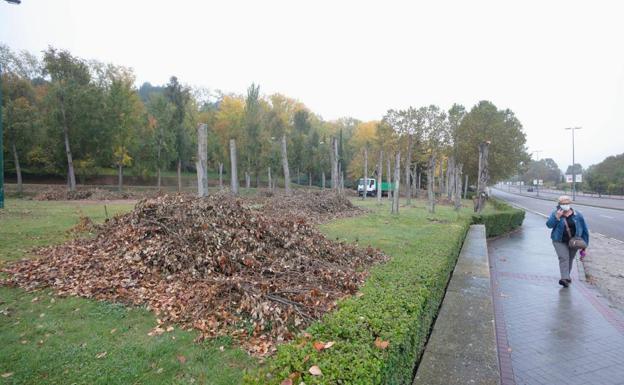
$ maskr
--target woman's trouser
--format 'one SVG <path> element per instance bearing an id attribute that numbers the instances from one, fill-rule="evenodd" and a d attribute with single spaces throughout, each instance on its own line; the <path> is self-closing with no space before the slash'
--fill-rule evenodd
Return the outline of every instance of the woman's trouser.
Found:
<path id="1" fill-rule="evenodd" d="M 569 247 L 567 243 L 553 241 L 553 245 L 558 256 L 559 264 L 561 279 L 570 279 L 570 274 L 573 264 L 573 263 L 577 250 Z"/>

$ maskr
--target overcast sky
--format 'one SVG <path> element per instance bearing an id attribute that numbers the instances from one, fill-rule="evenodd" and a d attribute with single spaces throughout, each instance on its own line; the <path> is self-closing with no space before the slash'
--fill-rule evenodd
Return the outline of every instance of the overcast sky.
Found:
<path id="1" fill-rule="evenodd" d="M 242 94 L 251 82 L 259 83 L 264 94 L 279 92 L 298 99 L 327 120 L 349 115 L 364 120 L 380 119 L 387 109 L 436 104 L 447 109 L 456 101 L 469 108 L 480 100 L 490 100 L 500 108 L 511 108 L 524 125 L 530 151 L 541 150 L 539 157 L 553 157 L 563 170 L 572 162 L 571 135 L 564 127 L 582 126 L 576 137 L 576 160 L 585 167 L 624 150 L 624 1 L 405 1 L 234 1 L 42 0 L 24 0 L 18 7 L 0 1 L 0 40 L 13 49 L 39 53 L 49 45 L 70 50 L 74 55 L 134 67 L 138 83 L 163 84 L 174 74 L 184 83 Z"/>

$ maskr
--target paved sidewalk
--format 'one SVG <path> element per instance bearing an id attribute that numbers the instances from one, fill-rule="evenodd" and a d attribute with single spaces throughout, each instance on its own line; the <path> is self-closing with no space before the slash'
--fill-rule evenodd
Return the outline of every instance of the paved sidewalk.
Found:
<path id="1" fill-rule="evenodd" d="M 579 280 L 576 263 L 572 274 L 573 284 L 567 289 L 558 285 L 558 262 L 543 218 L 527 212 L 523 227 L 513 234 L 489 242 L 489 249 L 498 349 L 502 384 L 603 384 L 624 385 L 624 315 L 614 308 L 590 285 Z"/>
<path id="2" fill-rule="evenodd" d="M 458 385 L 469 384 L 498 385 L 500 377 L 498 362 L 491 288 L 490 272 L 487 251 L 485 227 L 481 225 L 472 225 L 466 237 L 448 287 L 439 313 L 412 385 Z"/>

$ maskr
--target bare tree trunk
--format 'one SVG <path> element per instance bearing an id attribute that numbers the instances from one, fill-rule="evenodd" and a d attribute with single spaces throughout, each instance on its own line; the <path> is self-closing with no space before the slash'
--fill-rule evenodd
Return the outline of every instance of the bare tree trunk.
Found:
<path id="1" fill-rule="evenodd" d="M 207 148 L 207 124 L 199 124 L 197 131 L 198 147 L 198 152 L 197 157 L 196 168 L 198 183 L 198 197 L 204 197 L 208 195 L 208 183 Z"/>
<path id="2" fill-rule="evenodd" d="M 455 165 L 454 180 L 454 192 L 455 210 L 458 211 L 461 209 L 461 204 L 462 182 L 462 174 L 463 164 L 460 163 Z"/>
<path id="3" fill-rule="evenodd" d="M 248 171 L 245 171 L 245 185 L 247 190 L 251 189 L 250 188 L 250 186 L 251 180 L 250 175 Z"/>
<path id="4" fill-rule="evenodd" d="M 406 197 L 406 203 L 408 206 L 411 205 L 411 198 L 412 196 L 411 191 L 410 174 L 412 155 L 413 139 L 413 135 L 409 133 L 408 138 L 408 144 L 407 155 L 405 165 L 405 175 Z"/>
<path id="5" fill-rule="evenodd" d="M 447 198 L 452 199 L 452 195 L 454 190 L 454 180 L 455 164 L 454 157 L 450 156 L 447 163 L 446 178 L 445 187 Z"/>
<path id="6" fill-rule="evenodd" d="M 272 189 L 272 182 L 271 167 L 268 167 L 268 189 Z"/>
<path id="7" fill-rule="evenodd" d="M 377 168 L 377 203 L 380 204 L 382 203 L 382 183 L 383 161 L 383 150 L 380 150 Z"/>
<path id="8" fill-rule="evenodd" d="M 230 139 L 230 156 L 231 168 L 230 173 L 231 191 L 233 195 L 238 195 L 239 191 L 239 185 L 237 171 L 237 156 L 236 143 L 235 139 Z"/>
<path id="9" fill-rule="evenodd" d="M 340 194 L 344 194 L 344 174 L 342 171 L 340 174 L 341 181 L 340 179 Z"/>
<path id="10" fill-rule="evenodd" d="M 12 146 L 13 154 L 17 177 L 17 186 L 18 194 L 22 195 L 23 189 L 22 176 L 20 164 L 17 149 L 15 144 L 13 141 Z M 1 173 L 3 171 L 1 170 L 0 170 Z M 1 148 L 0 151 L 2 150 Z"/>
<path id="11" fill-rule="evenodd" d="M 118 191 L 120 192 L 122 191 L 123 179 L 123 168 L 122 164 L 118 164 Z"/>
<path id="12" fill-rule="evenodd" d="M 339 166 L 340 162 L 338 148 L 338 139 L 334 137 L 332 139 L 332 189 L 336 190 L 340 189 L 341 183 L 342 174 L 340 173 Z"/>
<path id="13" fill-rule="evenodd" d="M 281 142 L 281 149 L 282 163 L 284 176 L 285 190 L 286 194 L 290 194 L 291 192 L 290 179 L 290 175 L 288 162 L 286 142 L 286 136 L 283 134 Z"/>
<path id="14" fill-rule="evenodd" d="M 410 188 L 414 194 L 414 196 L 417 200 L 418 196 L 418 191 L 416 190 L 417 184 L 417 172 L 416 167 L 415 165 L 411 171 L 411 183 L 412 183 Z"/>
<path id="15" fill-rule="evenodd" d="M 443 157 L 440 161 L 439 178 L 439 189 L 440 197 L 442 197 L 444 193 L 444 167 L 445 161 Z"/>
<path id="16" fill-rule="evenodd" d="M 177 178 L 178 188 L 178 192 L 181 192 L 182 188 L 181 175 L 181 161 L 182 160 L 178 159 L 177 166 Z"/>
<path id="17" fill-rule="evenodd" d="M 322 190 L 325 190 L 325 182 L 326 184 L 325 177 L 325 173 L 323 170 L 321 174 L 322 180 Z"/>
<path id="18" fill-rule="evenodd" d="M 387 185 L 388 185 L 387 196 L 388 200 L 392 199 L 392 187 L 391 189 L 392 184 L 391 182 L 392 178 L 391 161 L 390 156 L 388 156 L 387 159 Z"/>
<path id="19" fill-rule="evenodd" d="M 467 199 L 468 182 L 469 181 L 468 174 L 466 174 L 465 179 L 464 190 L 464 194 L 463 198 L 466 199 Z"/>
<path id="20" fill-rule="evenodd" d="M 435 183 L 434 178 L 436 162 L 435 159 L 435 155 L 431 154 L 428 161 L 427 175 L 428 181 L 427 180 L 428 206 L 428 210 L 431 214 L 435 212 L 435 196 L 434 189 Z"/>
<path id="21" fill-rule="evenodd" d="M 312 174 L 310 171 L 309 176 L 309 188 L 313 187 L 312 186 Z"/>
<path id="22" fill-rule="evenodd" d="M 400 177 L 400 151 L 396 153 L 395 157 L 394 180 L 394 190 L 393 195 L 392 208 L 391 213 L 399 215 L 399 209 Z"/>
<path id="23" fill-rule="evenodd" d="M 219 164 L 219 189 L 222 190 L 223 190 L 223 164 L 221 161 Z"/>
<path id="24" fill-rule="evenodd" d="M 367 195 L 367 191 L 368 183 L 367 179 L 368 175 L 367 176 L 368 168 L 368 151 L 366 145 L 364 148 L 364 163 L 363 190 L 362 199 L 365 200 Z"/>
<path id="25" fill-rule="evenodd" d="M 300 170 L 301 169 L 297 168 L 297 184 L 300 185 L 301 185 L 300 176 Z"/>
<path id="26" fill-rule="evenodd" d="M 486 141 L 479 144 L 479 169 L 477 190 L 478 196 L 478 201 L 477 206 L 475 209 L 476 212 L 481 213 L 485 205 L 485 201 L 487 196 L 486 191 L 487 185 L 489 181 L 489 169 L 488 160 L 489 146 L 490 142 Z"/>
<path id="27" fill-rule="evenodd" d="M 162 179 L 160 175 L 160 160 L 161 144 L 159 139 L 156 154 L 156 160 L 157 164 L 156 177 L 157 180 L 156 185 L 158 187 L 158 191 L 160 191 L 160 187 L 162 184 Z"/>
<path id="28" fill-rule="evenodd" d="M 421 195 L 422 185 L 422 172 L 418 172 L 417 175 L 417 183 L 418 183 L 417 188 L 417 192 L 419 199 Z"/>
<path id="29" fill-rule="evenodd" d="M 65 145 L 66 154 L 68 165 L 68 175 L 69 191 L 76 191 L 76 181 L 71 150 L 70 146 L 69 137 L 69 129 L 67 125 L 67 121 L 66 116 L 63 97 L 61 97 L 60 105 L 63 122 L 64 141 Z"/>

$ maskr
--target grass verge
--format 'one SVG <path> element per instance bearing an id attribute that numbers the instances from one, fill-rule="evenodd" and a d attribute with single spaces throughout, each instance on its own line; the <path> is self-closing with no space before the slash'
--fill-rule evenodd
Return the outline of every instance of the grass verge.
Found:
<path id="1" fill-rule="evenodd" d="M 226 338 L 200 343 L 193 342 L 197 335 L 194 331 L 175 330 L 151 338 L 148 333 L 157 323 L 156 316 L 146 309 L 127 307 L 121 305 L 72 297 L 60 298 L 47 291 L 28 293 L 20 289 L 0 287 L 0 384 L 240 384 L 243 373 L 256 365 L 256 361 Z M 0 263 L 28 256 L 27 250 L 35 246 L 61 242 L 69 236 L 66 231 L 77 223 L 80 216 L 88 216 L 97 222 L 105 219 L 103 204 L 95 203 L 40 202 L 8 199 L 4 210 L 0 211 Z M 133 204 L 106 203 L 109 215 L 130 210 Z"/>

